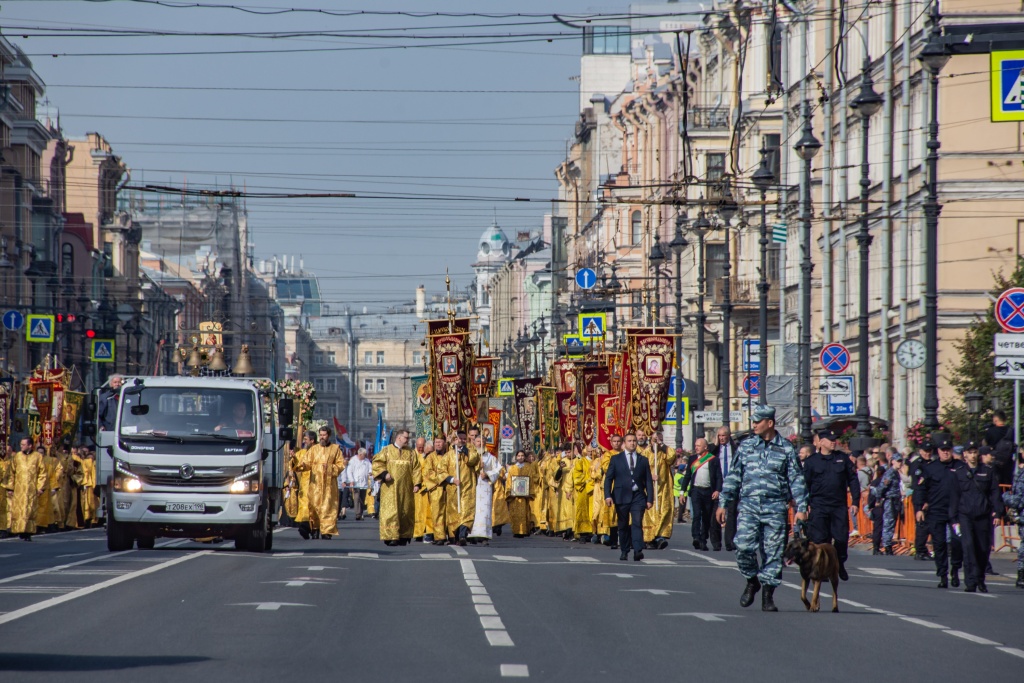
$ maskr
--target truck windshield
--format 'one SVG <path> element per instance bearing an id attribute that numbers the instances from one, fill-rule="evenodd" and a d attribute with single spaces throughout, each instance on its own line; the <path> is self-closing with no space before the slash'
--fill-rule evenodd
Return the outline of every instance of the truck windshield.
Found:
<path id="1" fill-rule="evenodd" d="M 183 387 L 143 387 L 140 393 L 124 394 L 121 406 L 120 435 L 124 437 L 149 438 L 175 437 L 180 438 L 201 438 L 250 439 L 255 437 L 257 429 L 254 410 L 256 393 L 242 390 Z"/>

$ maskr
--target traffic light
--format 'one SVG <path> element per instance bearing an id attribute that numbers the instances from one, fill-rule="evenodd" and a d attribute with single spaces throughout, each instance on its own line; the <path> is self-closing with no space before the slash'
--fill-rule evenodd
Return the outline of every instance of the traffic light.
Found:
<path id="1" fill-rule="evenodd" d="M 57 313 L 55 316 L 55 320 L 57 324 L 69 323 L 74 323 L 76 319 L 76 314 L 72 313 Z"/>
<path id="2" fill-rule="evenodd" d="M 91 339 L 95 338 L 96 336 L 96 331 L 92 329 L 87 329 L 86 331 L 85 329 L 85 334 L 86 338 Z"/>

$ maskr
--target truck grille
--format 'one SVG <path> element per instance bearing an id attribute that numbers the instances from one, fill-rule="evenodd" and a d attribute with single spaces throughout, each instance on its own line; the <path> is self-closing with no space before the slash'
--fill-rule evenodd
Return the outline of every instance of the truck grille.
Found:
<path id="1" fill-rule="evenodd" d="M 221 475 L 205 477 L 201 476 L 195 476 L 190 479 L 184 479 L 179 476 L 173 476 L 146 474 L 139 477 L 142 483 L 150 486 L 173 487 L 222 487 L 230 485 L 234 478 L 232 475 L 225 476 Z"/>

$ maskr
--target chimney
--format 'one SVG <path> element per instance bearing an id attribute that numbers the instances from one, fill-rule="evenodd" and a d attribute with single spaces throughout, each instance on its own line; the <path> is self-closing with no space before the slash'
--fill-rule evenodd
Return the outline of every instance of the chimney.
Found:
<path id="1" fill-rule="evenodd" d="M 425 314 L 426 299 L 425 286 L 421 285 L 416 289 L 415 308 L 417 317 L 422 319 Z"/>

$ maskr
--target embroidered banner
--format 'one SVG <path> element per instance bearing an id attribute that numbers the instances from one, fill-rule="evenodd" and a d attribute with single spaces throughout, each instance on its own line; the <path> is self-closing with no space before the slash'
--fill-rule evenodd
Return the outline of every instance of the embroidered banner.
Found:
<path id="1" fill-rule="evenodd" d="M 533 448 L 535 452 L 540 448 L 539 401 L 539 386 L 541 382 L 541 378 L 530 378 L 513 380 L 514 401 L 519 431 L 520 443 L 522 448 L 527 449 Z"/>
<path id="2" fill-rule="evenodd" d="M 650 328 L 626 329 L 632 395 L 630 403 L 631 421 L 631 429 L 650 433 L 660 427 L 662 417 L 665 413 L 671 370 L 674 360 L 674 340 L 665 330 Z"/>
<path id="3" fill-rule="evenodd" d="M 563 441 L 568 442 L 573 442 L 579 440 L 578 429 L 578 420 L 577 405 L 574 391 L 556 392 L 556 401 L 558 405 L 558 412 L 560 427 L 560 435 Z"/>
<path id="4" fill-rule="evenodd" d="M 580 369 L 577 387 L 577 402 L 578 410 L 582 420 L 582 435 L 584 444 L 592 445 L 596 443 L 597 433 L 597 410 L 596 397 L 600 394 L 610 394 L 610 385 L 607 367 L 588 367 Z"/>
<path id="5" fill-rule="evenodd" d="M 418 375 L 410 378 L 413 400 L 413 416 L 414 430 L 417 436 L 422 436 L 430 442 L 433 438 L 433 427 L 431 393 L 431 385 L 429 381 L 429 375 Z"/>
<path id="6" fill-rule="evenodd" d="M 539 387 L 540 403 L 541 436 L 544 449 L 550 451 L 556 450 L 562 442 L 560 421 L 558 417 L 558 405 L 555 387 L 547 386 Z"/>
<path id="7" fill-rule="evenodd" d="M 575 392 L 577 382 L 576 371 L 577 367 L 575 363 L 569 360 L 557 360 L 553 365 L 555 388 L 557 392 Z"/>
<path id="8" fill-rule="evenodd" d="M 502 408 L 489 408 L 487 412 L 488 421 L 481 425 L 482 432 L 485 438 L 485 443 L 488 451 L 493 455 L 497 456 L 499 452 L 499 442 L 502 417 Z"/>
<path id="9" fill-rule="evenodd" d="M 433 433 L 447 433 L 453 429 L 465 426 L 475 419 L 475 407 L 470 395 L 472 378 L 473 356 L 469 342 L 469 320 L 465 319 L 428 321 L 428 337 L 431 355 L 431 396 L 433 407 Z"/>
<path id="10" fill-rule="evenodd" d="M 618 397 L 607 394 L 599 394 L 596 398 L 598 422 L 598 444 L 607 451 L 612 448 L 610 439 L 612 435 L 620 434 L 618 423 L 617 411 Z"/>

